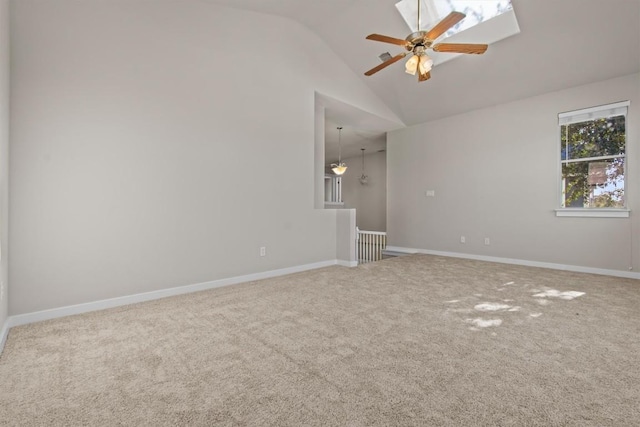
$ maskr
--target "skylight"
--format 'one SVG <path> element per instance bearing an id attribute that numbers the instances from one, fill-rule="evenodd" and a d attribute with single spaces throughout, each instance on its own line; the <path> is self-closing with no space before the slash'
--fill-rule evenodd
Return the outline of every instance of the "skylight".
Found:
<path id="1" fill-rule="evenodd" d="M 461 12 L 467 15 L 465 19 L 445 33 L 445 37 L 449 37 L 457 33 L 465 30 L 513 9 L 510 0 L 420 0 L 421 6 L 421 15 L 420 30 L 428 30 L 448 14 L 454 11 Z M 418 5 L 416 0 L 401 0 L 395 5 L 412 32 L 418 31 L 417 22 Z"/>
<path id="2" fill-rule="evenodd" d="M 450 42 L 475 43 L 483 43 L 490 44 L 519 33 L 520 31 L 511 2 L 511 0 L 420 0 L 420 30 L 429 30 L 452 11 L 466 13 L 466 18 L 443 34 L 439 40 L 451 37 Z M 418 0 L 402 0 L 396 3 L 396 7 L 406 22 L 411 32 L 418 31 L 417 21 L 418 17 Z M 454 54 L 439 54 L 430 52 L 435 64 L 444 62 L 460 55 Z"/>

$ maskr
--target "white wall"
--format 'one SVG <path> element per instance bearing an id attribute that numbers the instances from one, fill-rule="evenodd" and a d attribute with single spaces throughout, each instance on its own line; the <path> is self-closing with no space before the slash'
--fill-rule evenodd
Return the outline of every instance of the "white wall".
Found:
<path id="1" fill-rule="evenodd" d="M 413 248 L 490 256 L 623 271 L 632 266 L 635 272 L 640 269 L 640 75 L 636 74 L 568 89 L 443 119 L 392 132 L 388 135 L 387 156 L 388 178 L 388 245 Z M 627 197 L 632 218 L 557 218 L 553 209 L 558 208 L 559 140 L 557 113 L 623 100 L 631 100 L 628 119 L 628 152 Z M 425 197 L 425 190 L 435 190 L 435 197 Z M 491 237 L 491 246 L 484 246 L 484 237 Z M 467 244 L 460 244 L 460 235 L 465 235 Z"/>
<path id="2" fill-rule="evenodd" d="M 4 284 L 4 295 L 0 295 L 0 332 L 8 316 L 8 216 L 9 140 L 9 56 L 9 0 L 0 0 L 0 251 L 1 255 L 0 264 L 0 282 Z"/>
<path id="3" fill-rule="evenodd" d="M 325 167 L 324 165 L 325 153 L 324 149 L 325 145 L 325 137 L 324 133 L 325 121 L 325 108 L 320 103 L 316 94 L 314 117 L 314 203 L 314 207 L 317 209 L 324 209 L 324 201 Z"/>
<path id="4" fill-rule="evenodd" d="M 362 185 L 359 180 L 362 174 L 362 157 L 356 157 L 344 159 L 348 166 L 347 172 L 343 176 L 343 198 L 346 208 L 356 208 L 356 221 L 359 228 L 363 230 L 374 231 L 386 231 L 387 166 L 386 166 L 386 152 L 365 154 L 365 173 L 368 177 L 367 185 Z"/>
<path id="5" fill-rule="evenodd" d="M 337 247 L 337 259 L 342 265 L 351 266 L 357 265 L 356 242 L 356 212 L 352 209 L 336 209 L 337 223 L 336 233 Z"/>
<path id="6" fill-rule="evenodd" d="M 336 259 L 336 212 L 314 208 L 314 90 L 382 117 L 399 120 L 312 32 L 287 19 L 210 5 L 197 0 L 178 0 L 88 2 L 73 0 L 21 0 L 12 3 L 12 39 L 11 204 L 10 311 L 11 315 L 327 260 Z M 267 257 L 258 257 L 258 247 L 267 246 Z"/>

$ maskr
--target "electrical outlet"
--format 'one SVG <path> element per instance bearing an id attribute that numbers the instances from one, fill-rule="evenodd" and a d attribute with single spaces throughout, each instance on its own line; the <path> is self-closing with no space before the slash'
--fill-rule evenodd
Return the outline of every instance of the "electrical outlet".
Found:
<path id="1" fill-rule="evenodd" d="M 466 240 L 465 236 L 461 236 L 460 239 L 460 243 L 464 244 L 465 242 L 466 244 Z"/>
<path id="2" fill-rule="evenodd" d="M 266 247 L 260 247 L 259 252 L 260 250 L 260 255 L 261 257 L 265 257 L 266 255 Z"/>
<path id="3" fill-rule="evenodd" d="M 489 244 L 490 246 L 490 238 L 486 237 L 484 239 L 484 244 L 488 246 Z"/>
<path id="4" fill-rule="evenodd" d="M 435 190 L 428 190 L 425 192 L 425 196 L 428 197 L 435 197 Z"/>

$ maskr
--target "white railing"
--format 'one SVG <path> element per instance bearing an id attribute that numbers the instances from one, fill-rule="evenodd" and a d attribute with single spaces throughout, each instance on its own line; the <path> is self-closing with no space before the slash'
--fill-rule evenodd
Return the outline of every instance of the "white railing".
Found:
<path id="1" fill-rule="evenodd" d="M 364 263 L 382 260 L 382 252 L 386 247 L 386 232 L 367 231 L 356 228 L 357 234 L 357 239 L 356 243 L 358 263 Z"/>

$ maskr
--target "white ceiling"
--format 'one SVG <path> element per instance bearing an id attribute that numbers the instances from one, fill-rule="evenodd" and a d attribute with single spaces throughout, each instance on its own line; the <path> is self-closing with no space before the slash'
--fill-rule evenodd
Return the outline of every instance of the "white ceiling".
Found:
<path id="1" fill-rule="evenodd" d="M 378 55 L 387 50 L 393 55 L 402 51 L 401 47 L 365 40 L 366 34 L 377 33 L 404 39 L 410 31 L 395 7 L 395 0 L 205 0 L 203 1 L 287 17 L 303 24 L 319 35 L 368 86 L 409 126 L 485 107 L 640 71 L 640 0 L 512 0 L 521 33 L 490 45 L 485 55 L 465 55 L 434 67 L 431 80 L 419 84 L 415 77 L 404 73 L 402 60 L 370 77 L 362 74 L 379 63 Z M 335 116 L 333 123 L 350 124 Z"/>
<path id="2" fill-rule="evenodd" d="M 340 140 L 342 148 L 342 160 L 360 157 L 362 153 L 361 149 L 365 147 L 365 155 L 373 154 L 381 150 L 386 150 L 386 132 L 382 131 L 371 131 L 348 126 L 342 128 Z M 337 127 L 342 124 L 331 119 L 327 118 L 325 122 L 325 164 L 337 163 L 338 157 L 338 132 Z M 347 162 L 349 166 L 353 162 Z"/>
<path id="3" fill-rule="evenodd" d="M 304 25 L 313 30 L 317 29 L 324 23 L 329 21 L 344 10 L 357 3 L 363 3 L 359 0 L 203 0 L 205 1 L 235 8 L 248 10 L 286 17 L 294 20 Z"/>

